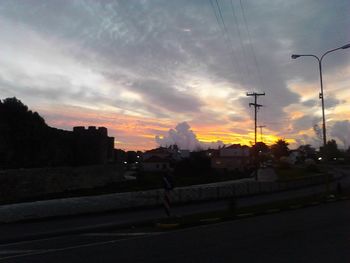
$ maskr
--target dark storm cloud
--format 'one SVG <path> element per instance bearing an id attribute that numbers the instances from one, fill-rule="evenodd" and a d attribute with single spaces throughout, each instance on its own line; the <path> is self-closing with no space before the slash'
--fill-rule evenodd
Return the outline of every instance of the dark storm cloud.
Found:
<path id="1" fill-rule="evenodd" d="M 345 102 L 345 100 L 340 100 L 333 97 L 329 97 L 325 99 L 325 108 L 329 109 L 332 108 L 336 107 L 336 106 Z"/>
<path id="2" fill-rule="evenodd" d="M 325 100 L 325 107 L 326 109 L 330 109 L 335 107 L 340 104 L 345 102 L 344 100 L 340 100 L 333 97 L 328 96 Z M 321 105 L 321 101 L 319 100 L 308 100 L 301 103 L 304 106 L 309 107 L 313 107 Z"/>
<path id="3" fill-rule="evenodd" d="M 169 83 L 164 83 L 160 81 L 154 80 L 142 80 L 131 85 L 129 88 L 137 93 L 142 95 L 145 100 L 149 102 L 149 104 L 156 104 L 166 110 L 179 113 L 184 112 L 189 112 L 194 113 L 200 111 L 201 102 L 195 97 L 178 91 L 172 87 L 170 87 Z"/>
<path id="4" fill-rule="evenodd" d="M 303 130 L 307 130 L 313 128 L 313 126 L 319 122 L 320 120 L 320 119 L 313 116 L 306 116 L 308 115 L 304 116 L 295 120 L 293 123 L 293 129 L 296 131 Z"/>
<path id="5" fill-rule="evenodd" d="M 266 91 L 266 96 L 259 100 L 266 106 L 261 111 L 261 117 L 262 122 L 267 122 L 284 118 L 285 114 L 282 109 L 290 104 L 298 102 L 299 98 L 296 94 L 291 92 L 286 88 L 288 79 L 292 79 L 296 77 L 300 77 L 304 79 L 318 81 L 318 69 L 315 61 L 305 61 L 310 58 L 298 58 L 301 60 L 295 61 L 290 59 L 291 53 L 306 52 L 311 52 L 319 54 L 329 49 L 349 42 L 349 35 L 343 34 L 345 28 L 350 24 L 350 20 L 346 14 L 350 6 L 343 1 L 311 1 L 305 6 L 305 1 L 278 1 L 274 2 L 268 1 L 243 1 L 246 5 L 247 15 L 250 19 L 249 24 L 252 32 L 253 42 L 256 48 L 256 54 L 258 63 L 263 80 L 260 91 Z M 336 56 L 337 60 L 331 65 L 331 58 L 327 63 L 327 68 L 332 67 L 336 71 L 349 61 L 349 54 L 342 54 Z M 247 100 L 242 99 L 243 104 L 247 105 Z M 278 128 L 285 125 L 274 125 Z M 337 32 L 337 28 L 343 31 Z"/>
<path id="6" fill-rule="evenodd" d="M 55 98 L 63 100 L 67 98 L 89 103 L 112 105 L 126 111 L 135 111 L 141 114 L 152 114 L 158 117 L 171 117 L 173 113 L 186 114 L 195 119 L 195 114 L 200 121 L 205 103 L 184 81 L 184 75 L 199 76 L 216 83 L 224 83 L 235 91 L 231 94 L 243 94 L 247 91 L 265 91 L 267 95 L 258 101 L 265 106 L 259 111 L 259 121 L 263 123 L 274 122 L 269 129 L 283 130 L 286 125 L 281 122 L 290 113 L 285 111 L 287 106 L 300 103 L 301 97 L 288 88 L 289 81 L 297 78 L 309 81 L 318 81 L 317 63 L 311 58 L 290 59 L 291 53 L 312 53 L 318 55 L 329 49 L 348 43 L 350 36 L 347 30 L 350 24 L 350 6 L 345 0 L 273 1 L 268 0 L 242 1 L 250 34 L 248 33 L 239 1 L 232 1 L 236 19 L 231 8 L 230 1 L 219 0 L 227 31 L 217 21 L 210 2 L 197 0 L 187 1 L 144 0 L 140 1 L 54 0 L 43 1 L 35 0 L 20 1 L 2 0 L 0 8 L 0 17 L 17 24 L 23 24 L 47 39 L 55 39 L 58 48 L 62 42 L 66 43 L 64 54 L 72 58 L 93 71 L 97 72 L 110 81 L 110 90 L 104 93 L 82 88 L 71 92 L 72 80 L 66 80 L 61 88 L 55 85 L 46 91 L 33 86 L 23 88 L 23 84 L 7 83 L 13 90 L 25 96 L 39 92 L 40 97 Z M 331 74 L 348 64 L 350 52 L 340 51 L 326 57 L 324 65 L 324 74 Z M 142 101 L 127 101 L 117 96 L 126 88 L 142 97 Z M 252 98 L 240 97 L 236 108 L 244 109 L 245 115 L 242 119 L 253 115 L 248 105 Z M 296 121 L 294 129 L 306 127 L 311 119 L 304 118 Z M 333 107 L 340 103 L 337 99 L 327 97 L 326 106 Z M 300 104 L 309 108 L 316 101 L 310 100 Z M 48 86 L 57 81 L 46 79 Z M 328 80 L 325 75 L 325 87 Z"/>
<path id="7" fill-rule="evenodd" d="M 301 103 L 302 105 L 308 107 L 312 107 L 316 106 L 320 103 L 319 100 L 315 100 L 311 99 L 312 100 L 307 100 Z"/>

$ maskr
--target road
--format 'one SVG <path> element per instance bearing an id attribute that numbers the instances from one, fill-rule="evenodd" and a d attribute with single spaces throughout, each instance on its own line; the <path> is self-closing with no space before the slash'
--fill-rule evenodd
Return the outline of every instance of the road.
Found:
<path id="1" fill-rule="evenodd" d="M 115 232 L 84 233 L 41 240 L 31 241 L 0 245 L 0 262 L 52 263 L 61 262 L 124 262 L 202 262 L 294 262 L 334 262 L 341 263 L 350 261 L 350 201 L 341 201 L 280 213 L 270 214 L 227 222 L 167 232 L 159 232 L 159 229 L 131 229 L 123 233 Z"/>
<path id="2" fill-rule="evenodd" d="M 74 232 L 74 233 L 86 231 L 93 229 L 103 229 L 110 228 L 117 225 L 136 224 L 144 221 L 155 220 L 166 217 L 165 213 L 163 208 L 149 208 L 149 209 L 125 211 L 113 211 L 109 213 L 82 215 L 69 217 L 49 219 L 14 223 L 10 224 L 0 224 L 0 244 L 7 243 L 11 241 L 21 241 L 41 237 L 55 236 Z M 244 207 L 272 202 L 294 198 L 314 195 L 325 191 L 325 184 L 310 187 L 268 194 L 238 198 L 236 203 L 237 207 Z M 195 213 L 200 213 L 218 210 L 226 210 L 229 206 L 230 200 L 216 200 L 203 203 L 191 203 L 186 205 L 175 207 L 171 209 L 173 215 L 179 216 L 183 216 Z M 350 176 L 344 176 L 341 180 L 343 187 L 350 187 Z M 336 183 L 331 183 L 331 189 L 336 189 Z"/>

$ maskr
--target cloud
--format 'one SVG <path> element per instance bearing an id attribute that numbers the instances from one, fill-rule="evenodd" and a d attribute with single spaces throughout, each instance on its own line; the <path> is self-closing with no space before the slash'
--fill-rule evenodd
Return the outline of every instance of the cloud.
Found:
<path id="1" fill-rule="evenodd" d="M 331 128 L 331 136 L 332 136 L 339 140 L 343 144 L 342 146 L 347 149 L 350 145 L 350 122 L 349 120 L 345 120 L 343 121 L 338 121 L 333 124 Z"/>
<path id="2" fill-rule="evenodd" d="M 163 137 L 157 136 L 155 138 L 156 143 L 160 146 L 164 147 L 176 144 L 180 149 L 185 149 L 193 151 L 196 150 L 212 148 L 217 148 L 222 146 L 225 144 L 221 141 L 211 142 L 202 142 L 198 140 L 196 135 L 191 129 L 191 128 L 187 122 L 178 123 L 175 129 L 170 129 L 167 134 Z"/>
<path id="3" fill-rule="evenodd" d="M 301 103 L 303 106 L 308 107 L 313 107 L 318 106 L 319 102 L 320 101 L 316 100 L 310 99 L 312 100 L 307 100 Z"/>
<path id="4" fill-rule="evenodd" d="M 301 117 L 295 120 L 293 120 L 293 127 L 294 131 L 298 132 L 299 131 L 312 129 L 316 123 L 317 124 L 320 120 L 321 119 L 313 116 L 309 116 L 307 115 L 302 117 Z"/>
<path id="5" fill-rule="evenodd" d="M 330 109 L 334 108 L 338 105 L 345 102 L 344 100 L 340 100 L 336 98 L 329 96 L 328 95 L 326 99 L 325 97 L 325 107 L 326 109 Z M 303 102 L 302 103 L 303 106 L 310 107 L 320 106 L 321 104 L 320 100 L 316 100 L 310 99 L 312 100 L 307 100 Z"/>
<path id="6" fill-rule="evenodd" d="M 319 84 L 317 62 L 312 58 L 289 59 L 292 53 L 312 53 L 318 55 L 332 48 L 348 43 L 349 37 L 347 30 L 350 25 L 350 6 L 346 0 L 322 1 L 274 1 L 262 0 L 242 1 L 248 25 L 244 21 L 243 14 L 238 1 L 233 1 L 237 20 L 233 15 L 229 1 L 219 1 L 227 28 L 227 32 L 217 23 L 214 11 L 209 2 L 193 1 L 109 1 L 87 0 L 61 1 L 13 0 L 3 0 L 0 9 L 0 48 L 2 52 L 0 63 L 0 95 L 5 97 L 14 95 L 36 107 L 59 105 L 78 106 L 86 110 L 93 109 L 97 117 L 105 112 L 136 116 L 142 119 L 151 118 L 174 123 L 187 119 L 195 128 L 202 127 L 196 131 L 199 138 L 210 129 L 227 133 L 233 121 L 242 138 L 252 129 L 253 112 L 248 105 L 252 100 L 244 95 L 248 91 L 265 91 L 267 96 L 259 98 L 259 102 L 265 106 L 259 110 L 259 124 L 267 124 L 270 133 L 298 137 L 298 132 L 308 126 L 312 119 L 298 119 L 296 123 L 281 121 L 292 118 L 288 107 L 295 106 L 302 115 L 308 115 L 317 102 L 317 91 Z M 341 101 L 326 94 L 336 94 L 332 89 L 337 80 L 347 81 L 347 74 L 334 74 L 349 66 L 350 51 L 340 50 L 326 56 L 323 66 L 327 109 L 332 110 L 334 119 L 340 119 L 344 111 L 338 111 Z M 303 89 L 307 83 L 312 89 L 313 97 L 306 95 Z M 301 88 L 298 92 L 289 85 L 296 80 Z M 238 134 L 233 137 L 226 136 L 224 141 L 238 139 Z M 57 118 L 65 116 L 57 112 Z M 350 99 L 348 94 L 344 100 Z"/>
<path id="7" fill-rule="evenodd" d="M 340 100 L 333 97 L 329 97 L 325 99 L 325 107 L 326 109 L 330 109 L 334 108 L 338 105 L 345 102 L 344 100 Z"/>
<path id="8" fill-rule="evenodd" d="M 236 114 L 233 114 L 229 115 L 229 120 L 233 121 L 234 122 L 240 122 L 245 120 L 246 118 L 242 116 Z"/>
<path id="9" fill-rule="evenodd" d="M 190 130 L 190 126 L 185 122 L 183 122 L 178 124 L 175 128 L 176 129 L 171 129 L 169 130 L 167 135 L 162 138 L 158 136 L 155 137 L 156 142 L 161 146 L 168 146 L 176 144 L 180 149 L 195 150 L 196 150 L 201 148 L 201 144 L 192 130 Z"/>
<path id="10" fill-rule="evenodd" d="M 201 104 L 200 100 L 191 94 L 187 94 L 184 92 L 179 91 L 172 87 L 170 83 L 164 83 L 158 80 L 142 80 L 130 85 L 130 89 L 136 92 L 141 95 L 150 105 L 155 104 L 162 108 L 172 112 L 179 112 L 177 113 L 188 112 L 193 113 L 199 111 Z"/>

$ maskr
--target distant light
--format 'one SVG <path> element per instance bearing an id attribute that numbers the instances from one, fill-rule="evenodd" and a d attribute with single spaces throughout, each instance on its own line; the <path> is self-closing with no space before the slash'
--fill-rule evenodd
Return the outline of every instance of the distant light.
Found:
<path id="1" fill-rule="evenodd" d="M 126 160 L 125 162 L 124 160 L 124 164 L 127 164 Z"/>
<path id="2" fill-rule="evenodd" d="M 318 160 L 322 160 L 322 157 L 319 157 Z"/>
<path id="3" fill-rule="evenodd" d="M 140 156 L 138 155 L 135 157 L 140 158 Z"/>
<path id="4" fill-rule="evenodd" d="M 209 156 L 213 155 L 211 154 L 213 153 L 208 153 Z"/>
<path id="5" fill-rule="evenodd" d="M 334 157 L 333 160 L 337 160 L 338 159 Z"/>
<path id="6" fill-rule="evenodd" d="M 135 162 L 135 164 L 138 164 L 138 162 Z"/>

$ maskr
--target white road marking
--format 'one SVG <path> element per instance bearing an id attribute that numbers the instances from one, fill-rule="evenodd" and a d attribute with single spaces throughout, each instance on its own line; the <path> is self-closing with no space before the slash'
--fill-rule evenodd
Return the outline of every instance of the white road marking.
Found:
<path id="1" fill-rule="evenodd" d="M 302 205 L 290 205 L 289 208 L 292 209 L 297 209 L 302 208 Z"/>
<path id="2" fill-rule="evenodd" d="M 253 213 L 244 213 L 242 214 L 238 214 L 237 217 L 245 217 L 252 216 L 255 214 Z"/>
<path id="3" fill-rule="evenodd" d="M 1 257 L 0 260 L 9 259 L 19 258 L 23 257 L 39 255 L 65 251 L 88 247 L 99 246 L 117 243 L 126 241 L 127 240 L 131 240 L 147 238 L 149 236 L 137 236 L 139 237 L 135 237 L 127 239 L 110 240 L 110 241 L 97 242 L 81 245 L 68 247 L 56 249 L 51 249 L 40 251 L 36 251 L 19 255 L 10 256 L 6 257 Z"/>
<path id="4" fill-rule="evenodd" d="M 200 222 L 208 222 L 208 223 L 212 222 L 216 222 L 221 220 L 221 218 L 207 218 L 205 219 L 200 219 Z"/>
<path id="5" fill-rule="evenodd" d="M 59 238 L 68 237 L 66 236 L 57 236 L 59 237 L 42 238 L 30 240 L 20 241 L 7 243 L 5 244 L 0 244 L 0 248 L 5 247 L 18 245 L 38 242 L 48 240 L 61 239 Z"/>
<path id="6" fill-rule="evenodd" d="M 81 236 L 91 236 L 104 237 L 123 236 L 144 236 L 149 235 L 147 236 L 153 235 L 157 235 L 162 233 L 160 232 L 141 232 L 137 233 L 93 233 L 81 234 Z"/>
<path id="7" fill-rule="evenodd" d="M 279 212 L 282 210 L 278 209 L 269 209 L 264 212 L 266 213 L 274 213 Z"/>
<path id="8" fill-rule="evenodd" d="M 49 250 L 50 249 L 30 250 L 23 250 L 15 249 L 13 250 L 0 250 L 0 257 L 1 255 L 14 254 L 22 254 L 26 253 L 41 252 L 45 252 Z"/>

